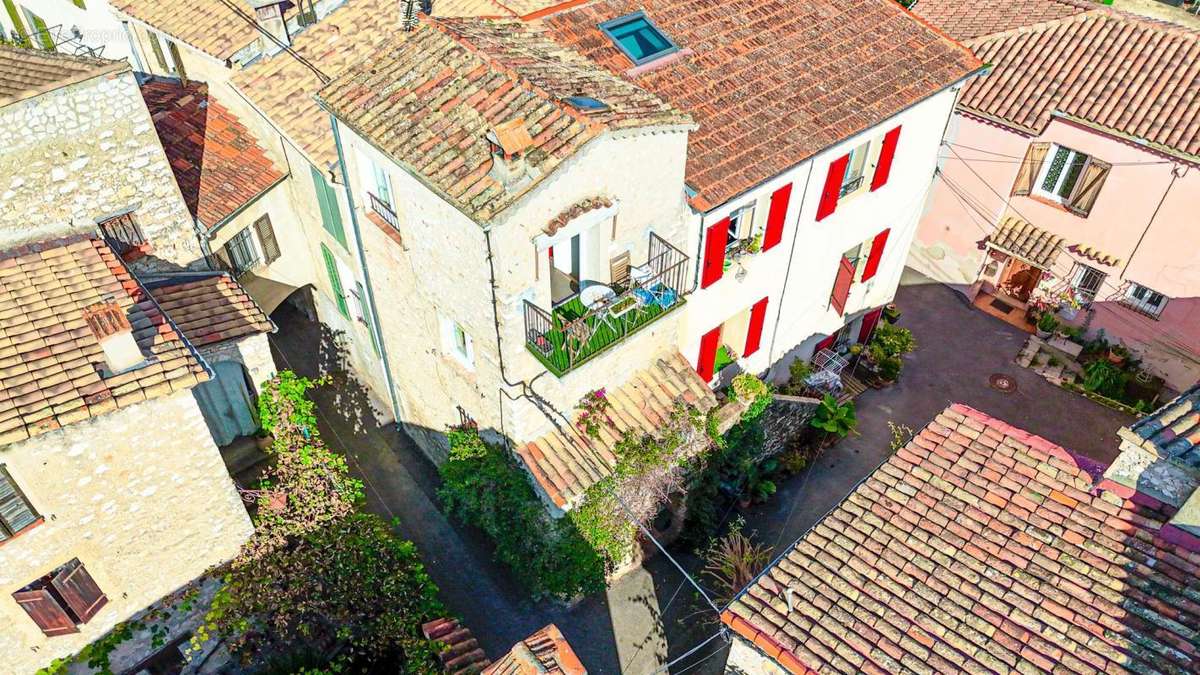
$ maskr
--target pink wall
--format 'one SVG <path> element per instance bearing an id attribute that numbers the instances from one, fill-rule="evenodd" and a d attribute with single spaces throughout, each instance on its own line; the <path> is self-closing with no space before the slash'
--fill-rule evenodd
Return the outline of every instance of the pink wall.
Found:
<path id="1" fill-rule="evenodd" d="M 1065 239 L 1064 246 L 1090 246 L 1121 260 L 1121 264 L 1109 267 L 1064 251 L 1052 272 L 1067 275 L 1075 258 L 1109 275 L 1099 295 L 1092 327 L 1101 328 L 1142 352 L 1147 364 L 1167 377 L 1173 387 L 1182 388 L 1200 377 L 1200 169 L 1073 123 L 1055 119 L 1039 137 L 1029 137 L 1000 126 L 957 114 L 950 135 L 954 144 L 942 147 L 944 179 L 937 182 L 919 229 L 909 264 L 935 279 L 967 290 L 976 279 L 984 255 L 980 243 L 1005 213 L 1012 213 Z M 1020 162 L 1031 141 L 1056 142 L 1114 165 L 1090 214 L 1085 218 L 1027 196 L 1009 196 Z M 1128 279 L 1171 297 L 1159 320 L 1150 319 L 1106 300 Z"/>

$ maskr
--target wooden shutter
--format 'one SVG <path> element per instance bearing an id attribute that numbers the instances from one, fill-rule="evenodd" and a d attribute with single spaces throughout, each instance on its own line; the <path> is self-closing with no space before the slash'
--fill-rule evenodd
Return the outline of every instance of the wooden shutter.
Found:
<path id="1" fill-rule="evenodd" d="M 1110 164 L 1092 158 L 1084 172 L 1082 179 L 1078 182 L 1074 191 L 1066 205 L 1067 208 L 1078 215 L 1087 217 L 1095 203 L 1099 193 L 1111 169 Z"/>
<path id="2" fill-rule="evenodd" d="M 329 280 L 339 311 L 345 318 L 349 319 L 350 315 L 347 301 L 338 270 L 336 262 L 332 254 L 324 244 L 321 244 L 322 253 L 327 270 Z"/>
<path id="3" fill-rule="evenodd" d="M 752 307 L 750 317 L 747 337 L 743 356 L 750 356 L 759 350 L 765 321 L 768 298 L 764 297 Z"/>
<path id="4" fill-rule="evenodd" d="M 730 222 L 730 218 L 725 218 L 707 228 L 705 239 L 705 248 L 701 278 L 701 288 L 706 288 L 722 278 L 724 269 L 725 253 L 728 237 L 728 233 Z"/>
<path id="5" fill-rule="evenodd" d="M 344 229 L 341 218 L 341 214 L 335 192 L 325 179 L 323 174 L 315 167 L 310 165 L 315 190 L 322 218 L 323 227 L 344 247 L 348 247 Z"/>
<path id="6" fill-rule="evenodd" d="M 890 228 L 887 228 L 875 236 L 872 242 L 867 261 L 863 271 L 861 280 L 864 282 L 872 278 L 876 275 L 890 232 Z"/>
<path id="7" fill-rule="evenodd" d="M 265 264 L 269 264 L 280 258 L 280 250 L 269 215 L 265 214 L 254 222 L 254 226 L 263 254 Z"/>
<path id="8" fill-rule="evenodd" d="M 170 74 L 170 68 L 167 63 L 158 34 L 148 31 L 149 40 L 155 59 L 163 74 Z"/>
<path id="9" fill-rule="evenodd" d="M 860 329 L 858 343 L 866 344 L 869 340 L 882 315 L 883 309 L 884 308 L 880 307 L 864 315 Z"/>
<path id="10" fill-rule="evenodd" d="M 19 490 L 5 468 L 0 464 L 0 541 L 7 539 L 11 534 L 15 534 L 36 522 L 38 516 Z"/>
<path id="11" fill-rule="evenodd" d="M 174 64 L 176 73 L 185 87 L 188 83 L 188 77 L 176 43 L 167 39 L 167 46 Z"/>
<path id="12" fill-rule="evenodd" d="M 356 281 L 355 283 L 362 311 L 362 319 L 369 332 L 374 352 L 378 356 L 381 354 L 378 341 L 375 330 L 373 318 L 371 312 L 370 301 L 361 282 Z"/>
<path id="13" fill-rule="evenodd" d="M 1050 143 L 1031 143 L 1019 169 L 1011 194 L 1018 195 L 1029 195 L 1033 188 L 1033 184 L 1040 172 L 1042 164 L 1048 153 Z"/>
<path id="14" fill-rule="evenodd" d="M 769 250 L 780 242 L 788 210 L 792 185 L 790 183 L 778 189 L 772 194 L 762 246 L 763 251 Z"/>
<path id="15" fill-rule="evenodd" d="M 34 622 L 46 636 L 52 637 L 79 632 L 72 618 L 59 603 L 46 587 L 32 590 L 24 590 L 13 593 L 13 598 L 29 615 Z"/>
<path id="16" fill-rule="evenodd" d="M 831 295 L 831 305 L 839 315 L 844 314 L 845 307 L 852 284 L 855 270 L 855 265 L 848 258 L 840 257 L 838 269 Z"/>
<path id="17" fill-rule="evenodd" d="M 73 559 L 62 567 L 51 579 L 50 583 L 63 599 L 81 623 L 87 623 L 108 602 L 107 598 L 78 559 Z"/>
<path id="18" fill-rule="evenodd" d="M 815 220 L 820 221 L 833 213 L 836 209 L 840 194 L 842 184 L 849 161 L 851 155 L 847 154 L 831 162 L 821 196 Z"/>
<path id="19" fill-rule="evenodd" d="M 888 180 L 902 126 L 898 126 L 885 134 L 880 154 L 871 183 L 870 190 L 874 191 L 886 184 Z"/>
<path id="20" fill-rule="evenodd" d="M 714 375 L 716 355 L 720 345 L 721 329 L 720 325 L 704 335 L 701 340 L 699 357 L 697 363 L 697 372 L 705 382 L 710 381 Z"/>

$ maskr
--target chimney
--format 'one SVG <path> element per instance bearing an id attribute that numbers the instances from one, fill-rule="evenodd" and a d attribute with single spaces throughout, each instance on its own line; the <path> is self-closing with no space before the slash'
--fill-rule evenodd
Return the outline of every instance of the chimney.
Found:
<path id="1" fill-rule="evenodd" d="M 492 160 L 492 167 L 489 174 L 507 189 L 517 188 L 530 179 L 530 172 L 526 159 L 526 153 L 533 145 L 533 140 L 526 126 L 524 118 L 517 118 L 497 125 L 490 130 L 486 137 L 491 148 Z"/>
<path id="2" fill-rule="evenodd" d="M 260 28 L 272 36 L 274 40 L 263 38 L 264 44 L 264 52 L 273 53 L 280 49 L 280 45 L 287 46 L 291 45 L 283 9 L 284 2 L 280 0 L 248 0 L 255 13 L 257 22 Z"/>
<path id="3" fill-rule="evenodd" d="M 82 316 L 103 350 L 109 375 L 125 372 L 143 364 L 146 360 L 133 337 L 132 328 L 122 309 L 113 301 L 108 300 L 88 306 L 82 310 Z"/>

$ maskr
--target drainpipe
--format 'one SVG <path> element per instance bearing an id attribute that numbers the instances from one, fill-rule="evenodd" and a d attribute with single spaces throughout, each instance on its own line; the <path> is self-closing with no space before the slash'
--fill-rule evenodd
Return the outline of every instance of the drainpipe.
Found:
<path id="1" fill-rule="evenodd" d="M 377 306 L 366 257 L 358 219 L 342 146 L 339 127 L 336 117 L 330 114 L 330 119 L 342 177 L 345 188 L 357 252 L 364 279 L 364 285 L 370 310 L 373 316 L 372 326 L 379 349 L 390 401 L 396 426 L 400 428 L 401 419 L 399 405 L 396 393 L 396 387 L 390 367 L 386 343 L 382 331 L 382 322 Z"/>

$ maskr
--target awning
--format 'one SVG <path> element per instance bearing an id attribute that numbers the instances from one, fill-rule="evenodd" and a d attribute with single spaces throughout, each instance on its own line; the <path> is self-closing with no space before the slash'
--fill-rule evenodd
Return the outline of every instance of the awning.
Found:
<path id="1" fill-rule="evenodd" d="M 637 372 L 624 384 L 605 393 L 610 405 L 609 415 L 616 430 L 603 426 L 600 439 L 589 439 L 580 429 L 560 429 L 517 448 L 517 453 L 548 498 L 557 506 L 564 509 L 577 502 L 589 488 L 612 472 L 616 462 L 614 447 L 626 432 L 651 433 L 665 425 L 679 400 L 706 413 L 717 405 L 717 399 L 711 390 L 682 355 L 676 352 L 669 356 L 658 359 L 652 367 Z"/>
<path id="2" fill-rule="evenodd" d="M 1010 214 L 1003 218 L 996 232 L 987 239 L 988 245 L 1017 257 L 1044 270 L 1049 270 L 1061 252 L 1064 240 L 1063 238 L 1036 227 L 1021 218 Z"/>

